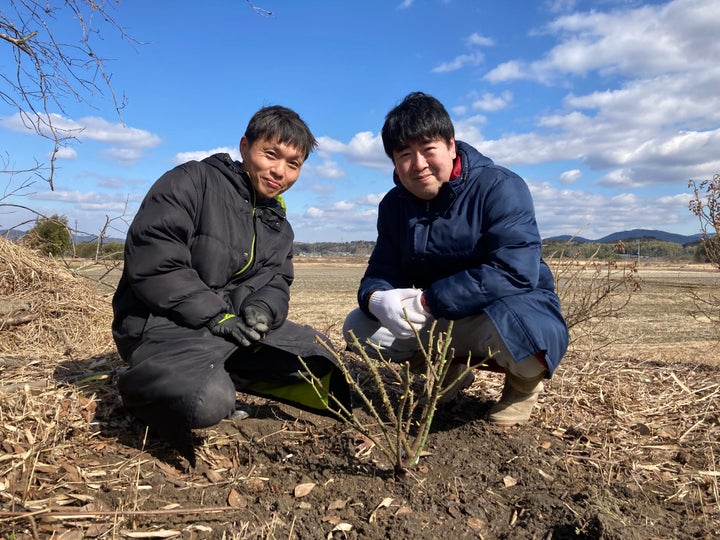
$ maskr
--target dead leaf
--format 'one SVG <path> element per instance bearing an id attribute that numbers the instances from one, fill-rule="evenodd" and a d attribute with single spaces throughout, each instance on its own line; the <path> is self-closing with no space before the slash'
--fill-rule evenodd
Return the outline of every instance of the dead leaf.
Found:
<path id="1" fill-rule="evenodd" d="M 303 497 L 309 494 L 317 484 L 313 483 L 302 483 L 304 484 L 299 484 L 295 486 L 294 491 L 294 496 L 297 498 Z"/>
<path id="2" fill-rule="evenodd" d="M 162 473 L 171 478 L 177 479 L 181 477 L 182 473 L 176 468 L 161 461 L 156 461 L 155 465 L 162 471 Z"/>
<path id="3" fill-rule="evenodd" d="M 328 534 L 327 539 L 330 540 L 333 538 L 333 533 L 336 532 L 348 532 L 352 530 L 353 526 L 349 523 L 343 522 L 344 523 L 340 523 L 334 527 L 330 533 Z"/>
<path id="4" fill-rule="evenodd" d="M 377 511 L 382 508 L 389 507 L 390 505 L 393 501 L 393 499 L 389 497 L 385 497 L 381 502 L 373 511 L 370 516 L 368 520 L 370 523 L 374 522 Z"/>
<path id="5" fill-rule="evenodd" d="M 343 500 L 335 500 L 333 501 L 329 504 L 327 509 L 328 511 L 335 510 L 343 509 L 349 501 L 351 499 L 347 499 Z"/>
<path id="6" fill-rule="evenodd" d="M 247 508 L 248 504 L 247 498 L 240 494 L 234 489 L 231 489 L 228 498 L 228 504 L 235 508 Z"/>
<path id="7" fill-rule="evenodd" d="M 212 469 L 209 469 L 204 472 L 204 474 L 208 480 L 212 483 L 220 483 L 225 479 L 218 472 Z"/>
<path id="8" fill-rule="evenodd" d="M 375 444 L 372 440 L 365 436 L 361 434 L 357 434 L 354 440 L 355 448 L 355 459 L 361 459 L 368 458 L 371 454 Z"/>
<path id="9" fill-rule="evenodd" d="M 487 528 L 487 524 L 484 520 L 477 518 L 471 517 L 467 519 L 467 523 L 470 528 L 476 531 L 483 530 Z"/>
<path id="10" fill-rule="evenodd" d="M 505 486 L 506 487 L 510 487 L 514 486 L 518 483 L 516 479 L 511 476 L 508 475 L 503 478 L 503 482 Z"/>

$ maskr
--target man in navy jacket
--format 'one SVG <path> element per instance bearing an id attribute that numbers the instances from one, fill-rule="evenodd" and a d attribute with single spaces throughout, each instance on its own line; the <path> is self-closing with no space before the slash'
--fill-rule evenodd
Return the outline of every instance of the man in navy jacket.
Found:
<path id="1" fill-rule="evenodd" d="M 445 379 L 452 382 L 442 398 L 448 402 L 475 380 L 472 371 L 462 375 L 469 356 L 474 366 L 490 364 L 506 374 L 501 400 L 491 408 L 487 420 L 496 425 L 523 424 L 528 420 L 542 388 L 542 379 L 551 377 L 568 346 L 568 332 L 554 288 L 554 277 L 541 258 L 541 243 L 531 196 L 525 181 L 514 173 L 495 164 L 471 146 L 455 139 L 454 126 L 444 106 L 432 96 L 415 91 L 389 112 L 382 130 L 383 148 L 394 164 L 394 186 L 379 204 L 377 241 L 358 291 L 359 308 L 348 314 L 343 328 L 346 341 L 352 345 L 352 333 L 370 354 L 401 362 L 417 358 L 420 347 L 414 330 L 426 341 L 431 323 L 437 321 L 436 331 L 444 331 L 453 320 L 452 342 L 456 360 Z"/>

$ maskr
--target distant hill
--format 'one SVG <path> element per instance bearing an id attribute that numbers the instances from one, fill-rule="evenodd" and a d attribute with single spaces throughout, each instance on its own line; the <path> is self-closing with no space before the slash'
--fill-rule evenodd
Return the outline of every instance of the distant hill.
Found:
<path id="1" fill-rule="evenodd" d="M 556 241 L 565 242 L 571 239 L 576 242 L 581 243 L 589 242 L 604 243 L 613 243 L 619 241 L 624 241 L 640 239 L 653 239 L 685 245 L 699 242 L 703 234 L 683 235 L 658 230 L 640 229 L 633 229 L 614 233 L 598 239 L 592 240 L 581 237 L 572 237 L 569 235 L 561 235 L 544 239 L 547 241 Z"/>
<path id="2" fill-rule="evenodd" d="M 614 243 L 618 241 L 627 241 L 639 239 L 652 239 L 684 245 L 701 242 L 702 234 L 682 235 L 659 230 L 643 229 L 634 229 L 610 234 L 594 240 L 579 236 L 561 235 L 545 238 L 544 241 L 566 242 L 570 240 L 577 243 Z M 332 255 L 336 256 L 349 255 L 370 255 L 374 246 L 374 241 L 353 241 L 349 242 L 323 242 L 311 243 L 295 242 L 295 256 L 303 256 Z M 14 241 L 23 236 L 28 231 L 6 230 L 0 230 L 0 234 Z M 91 242 L 97 242 L 97 236 L 81 235 L 76 235 L 74 239 L 76 243 Z M 105 238 L 102 243 L 118 242 L 124 243 L 124 238 Z"/>

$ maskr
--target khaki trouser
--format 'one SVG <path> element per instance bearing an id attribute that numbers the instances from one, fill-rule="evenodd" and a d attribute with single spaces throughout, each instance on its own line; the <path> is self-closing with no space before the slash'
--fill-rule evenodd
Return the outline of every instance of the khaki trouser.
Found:
<path id="1" fill-rule="evenodd" d="M 454 351 L 454 358 L 458 361 L 465 361 L 470 356 L 472 365 L 488 362 L 496 365 L 503 371 L 524 379 L 535 379 L 547 371 L 542 352 L 516 362 L 506 347 L 491 320 L 485 313 L 475 315 L 454 321 L 450 346 Z M 376 320 L 369 317 L 358 308 L 348 314 L 343 327 L 343 334 L 348 345 L 352 346 L 351 330 L 370 357 L 378 358 L 380 354 L 384 359 L 399 362 L 412 359 L 421 351 L 416 336 L 406 339 L 398 339 Z M 433 320 L 429 321 L 419 333 L 424 346 L 428 344 L 429 330 Z M 446 332 L 450 321 L 438 318 L 435 329 L 436 333 Z"/>

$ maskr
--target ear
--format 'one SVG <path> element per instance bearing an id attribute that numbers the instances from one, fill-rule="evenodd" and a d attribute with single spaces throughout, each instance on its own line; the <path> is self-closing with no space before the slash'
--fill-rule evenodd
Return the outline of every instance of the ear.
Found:
<path id="1" fill-rule="evenodd" d="M 448 148 L 453 160 L 457 157 L 457 154 L 455 140 L 454 138 L 451 138 L 448 144 Z"/>
<path id="2" fill-rule="evenodd" d="M 246 153 L 248 152 L 250 145 L 248 140 L 246 136 L 242 135 L 239 146 L 240 153 L 242 158 L 242 161 L 245 162 L 246 160 Z"/>

